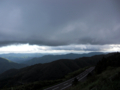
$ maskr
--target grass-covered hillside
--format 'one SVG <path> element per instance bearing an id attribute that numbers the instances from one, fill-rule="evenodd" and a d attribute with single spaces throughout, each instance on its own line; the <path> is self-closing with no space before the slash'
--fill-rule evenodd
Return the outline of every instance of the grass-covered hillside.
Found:
<path id="1" fill-rule="evenodd" d="M 80 82 L 75 86 L 73 86 L 65 90 L 120 90 L 120 53 L 117 53 L 107 58 L 103 58 L 101 61 L 100 60 L 96 66 L 95 70 L 94 75 L 89 75 L 87 80 L 84 82 Z"/>
<path id="2" fill-rule="evenodd" d="M 120 67 L 108 67 L 105 71 L 100 74 L 89 77 L 85 82 L 80 82 L 75 86 L 73 86 L 65 90 L 120 90 Z"/>

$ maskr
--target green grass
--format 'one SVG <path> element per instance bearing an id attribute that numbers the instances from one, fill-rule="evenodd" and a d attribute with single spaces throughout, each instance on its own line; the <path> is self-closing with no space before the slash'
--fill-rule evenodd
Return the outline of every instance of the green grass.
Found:
<path id="1" fill-rule="evenodd" d="M 95 75 L 90 77 L 84 82 L 80 82 L 78 85 L 70 87 L 71 88 L 65 89 L 68 90 L 120 90 L 120 67 L 117 68 L 109 67 L 108 66 L 107 70 L 102 73 L 98 75 Z"/>
<path id="2" fill-rule="evenodd" d="M 2 58 L 8 61 L 9 62 L 13 62 L 11 61 L 10 60 L 3 57 L 0 58 Z"/>
<path id="3" fill-rule="evenodd" d="M 90 67 L 84 67 L 86 68 L 82 68 L 73 72 L 70 73 L 64 76 L 66 77 L 64 78 L 65 80 L 69 79 L 78 75 L 84 71 L 88 68 Z"/>

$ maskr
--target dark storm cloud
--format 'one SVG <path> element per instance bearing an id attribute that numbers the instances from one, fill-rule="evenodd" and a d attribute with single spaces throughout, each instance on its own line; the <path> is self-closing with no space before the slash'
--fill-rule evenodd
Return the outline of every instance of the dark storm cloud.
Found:
<path id="1" fill-rule="evenodd" d="M 120 35 L 119 37 L 120 29 L 120 13 L 119 8 L 120 8 L 119 4 L 120 4 L 119 0 L 67 0 L 1 0 L 0 3 L 0 44 L 2 45 L 16 43 L 28 43 L 32 44 L 49 45 L 53 46 L 54 45 L 78 44 L 120 44 Z"/>

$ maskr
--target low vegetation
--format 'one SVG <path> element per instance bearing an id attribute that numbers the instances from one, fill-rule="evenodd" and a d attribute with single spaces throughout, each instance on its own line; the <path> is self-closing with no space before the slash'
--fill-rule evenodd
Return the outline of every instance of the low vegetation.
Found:
<path id="1" fill-rule="evenodd" d="M 102 57 L 104 58 L 100 61 L 98 63 L 96 66 L 94 73 L 95 74 L 89 77 L 88 78 L 85 82 L 80 82 L 75 86 L 73 86 L 65 90 L 120 90 L 120 53 L 117 53 L 107 58 Z"/>
<path id="2" fill-rule="evenodd" d="M 73 86 L 65 90 L 120 90 L 120 67 L 108 67 L 107 70 L 98 75 L 95 75 L 90 77 L 84 82 L 80 82 L 75 86 Z"/>

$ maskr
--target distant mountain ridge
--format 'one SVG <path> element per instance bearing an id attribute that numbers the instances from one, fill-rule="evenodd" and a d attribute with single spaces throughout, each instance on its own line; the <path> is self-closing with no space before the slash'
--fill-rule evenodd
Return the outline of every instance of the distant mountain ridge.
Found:
<path id="1" fill-rule="evenodd" d="M 7 59 L 3 58 L 0 57 L 0 74 L 6 71 L 7 70 L 14 68 L 19 69 L 25 67 L 27 65 L 22 64 L 18 64 Z"/>
<path id="2" fill-rule="evenodd" d="M 40 63 L 48 63 L 56 60 L 63 59 L 74 59 L 82 57 L 89 57 L 95 55 L 105 54 L 101 52 L 91 52 L 93 53 L 81 54 L 71 54 L 73 53 L 62 55 L 46 55 L 41 57 L 37 57 L 30 60 L 28 60 L 22 63 L 29 65 L 32 65 Z"/>
<path id="3" fill-rule="evenodd" d="M 43 56 L 43 54 L 35 53 L 22 53 L 24 54 L 20 53 L 9 53 L 7 54 L 0 54 L 0 57 L 2 57 L 10 60 L 11 61 L 18 63 L 20 63 L 31 59 L 35 57 L 39 57 Z"/>
<path id="4" fill-rule="evenodd" d="M 74 60 L 66 59 L 62 59 L 54 61 L 49 63 L 41 64 L 37 64 L 23 68 L 18 70 L 14 69 L 15 70 L 9 70 L 5 72 L 0 75 L 0 81 L 1 79 L 10 78 L 11 76 L 12 80 L 12 81 L 17 82 L 20 80 L 20 81 L 25 82 L 31 82 L 41 80 L 52 80 L 64 77 L 64 75 L 68 74 L 69 73 L 79 69 L 80 68 L 82 68 L 88 66 L 92 66 L 96 65 L 97 62 L 103 58 L 103 56 L 106 56 L 104 55 L 96 55 L 91 57 L 87 57 L 79 58 Z M 9 72 L 9 76 L 8 78 L 8 74 Z"/>
<path id="5" fill-rule="evenodd" d="M 103 58 L 104 57 L 108 57 L 114 54 L 115 53 L 109 53 L 111 54 L 103 55 L 105 54 L 100 55 L 96 55 L 91 57 L 84 57 L 72 60 L 68 59 L 62 59 L 58 60 L 48 63 L 42 64 L 38 64 L 30 66 L 20 69 L 11 69 L 1 74 L 0 75 L 0 82 L 3 82 L 0 84 L 0 88 L 7 85 L 7 86 L 20 85 L 22 85 L 19 83 L 28 83 L 36 81 L 47 80 L 54 80 L 62 78 L 67 74 L 71 72 L 75 71 L 81 68 L 88 66 L 95 66 L 97 62 Z"/>

